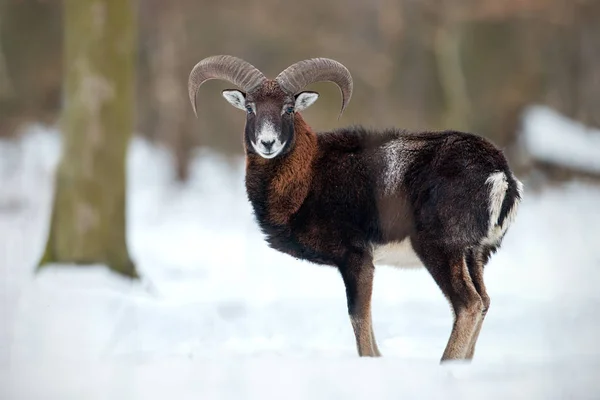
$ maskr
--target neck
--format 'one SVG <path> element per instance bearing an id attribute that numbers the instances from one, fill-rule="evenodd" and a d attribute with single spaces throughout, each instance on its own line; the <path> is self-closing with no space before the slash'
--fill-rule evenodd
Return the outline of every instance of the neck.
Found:
<path id="1" fill-rule="evenodd" d="M 292 148 L 285 156 L 272 160 L 266 160 L 254 154 L 247 154 L 247 181 L 253 181 L 259 179 L 266 183 L 267 196 L 266 200 L 268 207 L 268 219 L 273 223 L 284 225 L 288 223 L 291 216 L 297 212 L 307 196 L 312 179 L 312 164 L 317 152 L 317 136 L 303 119 L 300 114 L 296 113 L 294 122 L 295 142 Z"/>

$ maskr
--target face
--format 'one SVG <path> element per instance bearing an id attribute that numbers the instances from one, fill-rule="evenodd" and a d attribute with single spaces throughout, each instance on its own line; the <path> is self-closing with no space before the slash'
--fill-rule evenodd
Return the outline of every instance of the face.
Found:
<path id="1" fill-rule="evenodd" d="M 237 90 L 223 90 L 223 95 L 228 102 L 235 107 L 245 111 L 247 115 L 245 134 L 245 140 L 248 145 L 248 151 L 252 151 L 266 159 L 272 159 L 287 152 L 294 141 L 294 113 L 305 109 L 314 103 L 318 97 L 317 92 L 302 92 L 294 96 L 286 94 L 277 86 L 264 85 L 253 92 L 246 94 Z"/>

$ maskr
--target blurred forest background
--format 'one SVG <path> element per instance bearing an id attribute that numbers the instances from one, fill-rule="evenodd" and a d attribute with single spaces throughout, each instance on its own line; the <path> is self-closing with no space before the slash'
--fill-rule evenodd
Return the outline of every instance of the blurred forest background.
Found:
<path id="1" fill-rule="evenodd" d="M 174 174 L 183 181 L 188 177 L 188 162 L 195 149 L 206 146 L 229 155 L 241 154 L 242 116 L 222 101 L 218 89 L 227 87 L 212 80 L 198 95 L 200 118 L 196 120 L 188 102 L 186 88 L 188 73 L 197 61 L 212 54 L 233 54 L 249 61 L 271 77 L 295 61 L 323 55 L 340 61 L 350 69 L 355 81 L 354 96 L 344 117 L 337 122 L 338 94 L 333 84 L 314 85 L 322 94 L 319 105 L 308 110 L 310 124 L 320 130 L 356 122 L 379 127 L 396 126 L 411 129 L 466 129 L 486 136 L 505 149 L 518 172 L 529 165 L 515 150 L 515 143 L 524 106 L 541 103 L 586 124 L 600 127 L 600 1 L 590 0 L 344 0 L 289 2 L 278 0 L 247 1 L 141 0 L 134 3 L 137 10 L 137 55 L 135 105 L 135 132 L 165 145 L 172 151 Z M 56 124 L 61 110 L 63 81 L 63 2 L 48 0 L 0 0 L 0 137 L 17 136 L 24 125 L 33 122 Z"/>
<path id="2" fill-rule="evenodd" d="M 258 0 L 0 0 L 0 399 L 59 398 L 205 398 L 290 398 L 290 387 L 314 392 L 296 398 L 346 398 L 355 391 L 383 399 L 385 393 L 426 387 L 442 399 L 452 392 L 496 394 L 498 398 L 588 398 L 599 391 L 600 229 L 600 0 Z M 378 269 L 374 303 L 376 331 L 383 351 L 398 361 L 366 365 L 347 363 L 355 349 L 343 283 L 335 269 L 314 267 L 268 248 L 245 194 L 242 138 L 245 115 L 222 99 L 221 90 L 232 86 L 213 79 L 197 93 L 198 119 L 188 100 L 187 79 L 197 61 L 217 53 L 242 57 L 272 78 L 295 61 L 324 56 L 342 62 L 354 77 L 354 94 L 339 121 L 340 95 L 334 84 L 319 83 L 307 88 L 322 93 L 317 104 L 306 111 L 305 120 L 317 131 L 353 124 L 421 130 L 456 129 L 482 134 L 502 148 L 525 187 L 524 201 L 514 226 L 485 274 L 495 310 L 487 316 L 476 358 L 484 361 L 471 374 L 461 368 L 461 387 L 450 370 L 446 382 L 429 366 L 443 351 L 451 321 L 447 303 L 429 274 Z M 301 355 L 298 369 L 280 356 Z M 14 372 L 3 381 L 3 366 Z M 286 394 L 264 397 L 275 388 Z M 397 380 L 398 371 L 406 371 L 408 379 Z M 245 393 L 265 385 L 254 397 Z"/>

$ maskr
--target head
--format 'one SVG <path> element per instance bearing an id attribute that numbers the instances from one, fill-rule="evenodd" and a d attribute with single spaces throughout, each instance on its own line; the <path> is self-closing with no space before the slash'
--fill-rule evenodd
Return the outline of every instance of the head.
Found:
<path id="1" fill-rule="evenodd" d="M 238 58 L 229 56 L 214 56 L 200 61 L 191 72 L 188 85 L 190 98 L 195 113 L 196 109 L 195 99 L 198 88 L 208 79 L 222 79 L 237 85 L 242 90 L 230 89 L 223 91 L 223 96 L 230 104 L 246 113 L 245 141 L 248 152 L 255 153 L 266 159 L 272 159 L 287 153 L 295 143 L 294 118 L 296 113 L 306 109 L 317 100 L 319 93 L 301 90 L 312 83 L 320 81 L 330 81 L 337 84 L 342 94 L 342 113 L 349 101 L 352 93 L 352 79 L 348 70 L 341 64 L 333 60 L 322 58 L 306 60 L 294 64 L 283 71 L 273 80 L 267 79 L 260 71 L 250 64 Z"/>
<path id="2" fill-rule="evenodd" d="M 245 141 L 257 154 L 266 159 L 274 158 L 290 149 L 294 142 L 294 113 L 304 110 L 315 102 L 319 93 L 304 91 L 294 95 L 284 92 L 275 81 L 267 81 L 255 91 L 248 93 L 233 89 L 224 91 L 223 95 L 230 104 L 246 112 Z"/>

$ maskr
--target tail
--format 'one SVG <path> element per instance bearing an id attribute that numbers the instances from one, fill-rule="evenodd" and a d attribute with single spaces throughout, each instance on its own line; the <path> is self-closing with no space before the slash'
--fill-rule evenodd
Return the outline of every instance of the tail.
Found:
<path id="1" fill-rule="evenodd" d="M 509 215 L 513 209 L 517 207 L 522 198 L 522 194 L 523 186 L 521 182 L 517 179 L 514 176 L 509 170 L 504 172 L 508 185 L 502 205 L 500 211 L 496 225 L 502 226 Z"/>
<path id="2" fill-rule="evenodd" d="M 520 202 L 522 197 L 522 185 L 507 168 L 505 171 L 498 171 L 493 173 L 487 178 L 486 183 L 490 185 L 489 198 L 489 210 L 490 216 L 487 236 L 483 239 L 482 243 L 494 247 L 499 245 L 510 224 L 514 219 Z"/>

